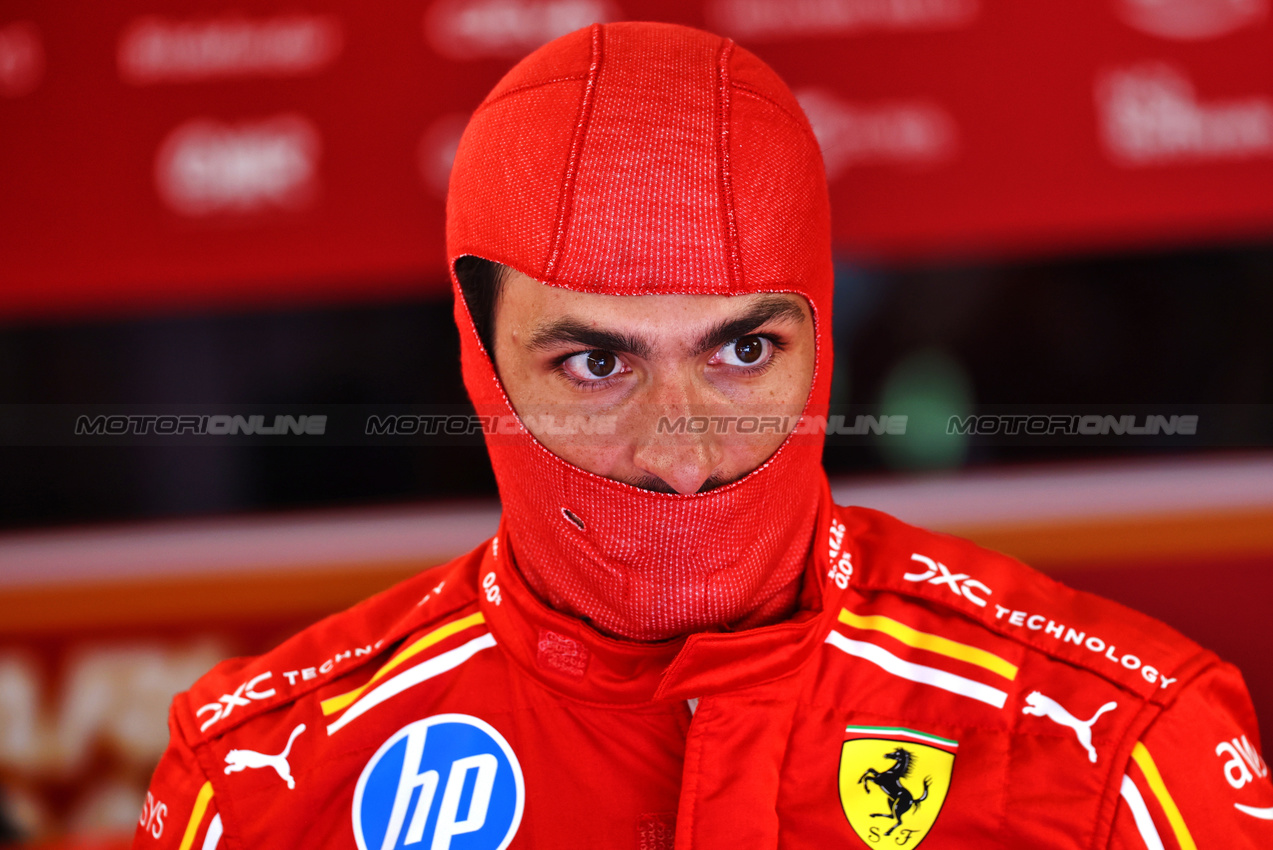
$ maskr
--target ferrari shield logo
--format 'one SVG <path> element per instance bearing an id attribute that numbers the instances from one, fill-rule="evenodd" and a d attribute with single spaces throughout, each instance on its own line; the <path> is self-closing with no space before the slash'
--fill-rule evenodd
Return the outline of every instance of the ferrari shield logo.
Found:
<path id="1" fill-rule="evenodd" d="M 842 807 L 849 824 L 868 846 L 891 846 L 914 848 L 927 836 L 937 819 L 950 787 L 957 742 L 910 729 L 849 726 L 842 748 L 839 771 L 839 790 Z"/>

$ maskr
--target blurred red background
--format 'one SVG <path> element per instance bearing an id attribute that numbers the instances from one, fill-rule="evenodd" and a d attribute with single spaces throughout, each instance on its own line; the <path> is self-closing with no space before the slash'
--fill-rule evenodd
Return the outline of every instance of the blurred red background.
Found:
<path id="1" fill-rule="evenodd" d="M 0 316 L 384 297 L 446 282 L 442 262 L 443 201 L 449 160 L 468 113 L 513 61 L 547 39 L 598 19 L 647 18 L 707 27 L 731 36 L 769 61 L 796 91 L 819 136 L 832 184 L 837 248 L 862 260 L 1036 252 L 1268 235 L 1273 226 L 1273 28 L 1266 0 L 1076 0 L 1028 4 L 999 0 L 710 0 L 622 3 L 611 0 L 451 0 L 361 4 L 314 0 L 303 4 L 187 2 L 45 3 L 9 0 L 0 19 Z"/>

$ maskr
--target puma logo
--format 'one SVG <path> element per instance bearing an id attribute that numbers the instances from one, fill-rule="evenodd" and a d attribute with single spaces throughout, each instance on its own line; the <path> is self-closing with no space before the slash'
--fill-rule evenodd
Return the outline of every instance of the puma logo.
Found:
<path id="1" fill-rule="evenodd" d="M 1091 727 L 1102 714 L 1117 707 L 1117 703 L 1112 701 L 1105 704 L 1087 721 L 1080 721 L 1052 698 L 1033 690 L 1026 698 L 1027 705 L 1023 709 L 1023 714 L 1046 717 L 1056 723 L 1072 729 L 1075 733 L 1080 744 L 1085 748 L 1092 763 L 1097 763 L 1097 754 L 1091 743 Z"/>
<path id="2" fill-rule="evenodd" d="M 257 768 L 272 767 L 286 783 L 289 789 L 295 789 L 295 782 L 290 772 L 290 767 L 287 760 L 291 747 L 297 736 L 305 731 L 306 726 L 303 722 L 293 730 L 284 751 L 277 755 L 265 754 L 250 750 L 236 749 L 229 751 L 225 758 L 227 765 L 224 771 L 226 775 L 249 768 Z"/>

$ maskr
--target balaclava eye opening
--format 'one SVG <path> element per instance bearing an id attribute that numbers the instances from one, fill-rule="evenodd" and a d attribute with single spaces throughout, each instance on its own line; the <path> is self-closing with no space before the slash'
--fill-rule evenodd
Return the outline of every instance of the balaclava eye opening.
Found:
<path id="1" fill-rule="evenodd" d="M 726 38 L 670 24 L 622 23 L 592 26 L 546 44 L 513 68 L 478 107 L 458 147 L 448 195 L 447 238 L 466 386 L 480 416 L 516 417 L 467 309 L 455 272 L 456 261 L 468 255 L 494 261 L 551 286 L 608 295 L 797 293 L 808 300 L 814 316 L 817 351 L 813 385 L 804 413 L 811 423 L 825 416 L 830 384 L 832 275 L 828 200 L 821 157 L 807 121 L 787 86 L 761 61 Z M 739 480 L 703 494 L 659 494 L 595 475 L 561 460 L 522 428 L 487 436 L 512 556 L 529 585 L 549 604 L 610 634 L 647 642 L 715 628 L 763 625 L 791 613 L 810 550 L 822 485 L 820 429 L 793 432 L 764 464 Z"/>

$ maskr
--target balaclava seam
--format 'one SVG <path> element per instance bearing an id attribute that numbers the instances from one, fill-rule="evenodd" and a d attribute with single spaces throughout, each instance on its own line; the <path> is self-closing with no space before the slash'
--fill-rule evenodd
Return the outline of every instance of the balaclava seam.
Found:
<path id="1" fill-rule="evenodd" d="M 474 114 L 484 110 L 508 98 L 518 94 L 540 88 L 562 83 L 587 80 L 588 74 L 571 74 L 548 79 L 525 85 L 516 87 L 502 93 L 497 97 L 486 100 L 475 110 Z"/>
<path id="2" fill-rule="evenodd" d="M 603 38 L 601 25 L 595 23 L 591 29 L 591 59 L 572 144 L 562 191 L 557 225 L 552 248 L 543 275 L 547 281 L 553 278 L 570 222 L 576 174 L 580 155 L 587 132 L 593 99 L 602 63 Z"/>
<path id="3" fill-rule="evenodd" d="M 730 89 L 731 85 L 728 64 L 734 45 L 731 39 L 723 39 L 718 64 L 719 84 L 718 126 L 717 135 L 721 203 L 728 261 L 726 268 L 729 275 L 728 288 L 732 291 L 743 283 L 734 210 L 729 159 L 729 128 L 731 113 Z"/>

